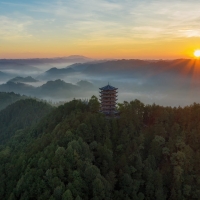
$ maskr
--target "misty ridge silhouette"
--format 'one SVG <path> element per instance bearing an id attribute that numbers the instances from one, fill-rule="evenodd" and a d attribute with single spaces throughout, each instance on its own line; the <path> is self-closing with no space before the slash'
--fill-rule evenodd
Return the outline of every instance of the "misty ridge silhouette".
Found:
<path id="1" fill-rule="evenodd" d="M 19 64 L 19 60 L 11 61 L 6 62 L 11 63 L 18 62 L 18 65 L 9 65 L 8 69 L 1 63 L 5 63 L 5 60 L 0 60 L 0 78 L 1 80 L 0 91 L 9 92 L 13 91 L 20 94 L 24 94 L 43 98 L 48 97 L 56 100 L 60 99 L 81 98 L 90 98 L 91 95 L 98 95 L 98 88 L 105 85 L 109 81 L 119 88 L 119 101 L 131 100 L 136 98 L 146 103 L 157 103 L 163 105 L 170 105 L 174 106 L 190 104 L 199 100 L 200 76 L 200 60 L 190 59 L 162 60 L 142 60 L 136 59 L 124 60 L 104 60 L 98 61 L 90 60 L 89 62 L 75 63 L 68 65 L 62 60 L 65 58 L 57 58 L 55 59 L 30 59 L 20 60 L 23 65 Z M 42 67 L 48 62 L 49 63 L 52 61 L 50 68 L 46 70 Z M 78 84 L 76 84 L 82 80 L 86 81 L 86 85 Z M 59 67 L 61 62 L 65 63 L 66 67 Z M 28 70 L 23 70 L 25 62 Z M 35 73 L 35 69 L 39 70 Z M 22 74 L 19 78 L 18 74 Z"/>

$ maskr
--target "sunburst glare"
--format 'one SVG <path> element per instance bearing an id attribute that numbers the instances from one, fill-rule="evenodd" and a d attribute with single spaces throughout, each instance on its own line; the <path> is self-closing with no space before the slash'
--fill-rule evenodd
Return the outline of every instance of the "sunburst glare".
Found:
<path id="1" fill-rule="evenodd" d="M 200 50 L 195 50 L 194 52 L 194 56 L 198 58 L 200 57 Z"/>

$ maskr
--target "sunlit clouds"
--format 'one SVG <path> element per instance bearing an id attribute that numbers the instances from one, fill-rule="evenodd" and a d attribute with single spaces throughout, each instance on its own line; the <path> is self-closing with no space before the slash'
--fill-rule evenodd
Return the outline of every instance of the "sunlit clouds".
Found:
<path id="1" fill-rule="evenodd" d="M 24 20 L 24 18 L 21 22 L 19 19 L 15 19 L 4 16 L 0 16 L 0 35 L 1 39 L 8 40 L 18 40 L 20 38 L 28 38 L 32 36 L 29 32 L 28 34 L 27 28 L 31 23 L 32 22 L 28 20 Z"/>
<path id="2" fill-rule="evenodd" d="M 0 51 L 0 57 L 26 57 L 25 53 L 29 52 L 29 57 L 44 57 L 61 56 L 75 54 L 81 54 L 89 57 L 100 58 L 154 58 L 167 58 L 190 57 L 200 41 L 200 31 L 199 26 L 200 14 L 199 10 L 200 2 L 195 0 L 187 1 L 172 0 L 168 1 L 163 1 L 151 0 L 147 1 L 131 0 L 122 1 L 90 0 L 86 1 L 80 0 L 69 1 L 65 0 L 43 1 L 36 0 L 32 2 L 22 0 L 16 1 L 12 0 L 4 1 L 0 0 L 0 41 L 4 46 Z M 20 44 L 20 49 L 17 50 Z"/>

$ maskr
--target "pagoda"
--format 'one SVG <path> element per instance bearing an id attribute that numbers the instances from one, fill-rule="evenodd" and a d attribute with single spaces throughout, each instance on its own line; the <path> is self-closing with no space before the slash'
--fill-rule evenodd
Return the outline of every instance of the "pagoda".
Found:
<path id="1" fill-rule="evenodd" d="M 117 90 L 119 88 L 116 88 L 108 84 L 108 85 L 98 89 L 100 89 L 100 97 L 101 105 L 100 112 L 101 112 L 108 116 L 116 115 L 118 113 L 116 109 L 117 93 L 118 93 Z"/>

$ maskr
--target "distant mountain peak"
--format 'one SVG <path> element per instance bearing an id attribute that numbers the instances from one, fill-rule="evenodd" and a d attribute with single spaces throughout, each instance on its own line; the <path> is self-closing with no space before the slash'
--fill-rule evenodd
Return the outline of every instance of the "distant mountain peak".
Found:
<path id="1" fill-rule="evenodd" d="M 50 69 L 45 72 L 48 73 L 54 72 L 58 70 L 58 68 L 54 67 L 52 68 L 50 68 Z"/>
<path id="2" fill-rule="evenodd" d="M 77 85 L 83 88 L 89 89 L 93 89 L 94 87 L 94 85 L 90 82 L 86 80 L 79 80 L 81 81 L 77 82 Z"/>
<path id="3" fill-rule="evenodd" d="M 39 81 L 35 79 L 30 76 L 26 76 L 28 77 L 16 77 L 12 79 L 9 80 L 9 82 L 23 82 L 21 83 L 26 82 L 24 83 L 33 82 L 37 82 Z"/>
<path id="4" fill-rule="evenodd" d="M 59 68 L 53 67 L 55 68 L 52 68 L 48 70 L 42 74 L 37 78 L 41 79 L 45 78 L 49 79 L 54 78 L 52 79 L 59 78 L 60 78 L 64 76 L 72 73 L 76 71 L 75 70 L 71 68 L 72 67 L 57 69 Z"/>

